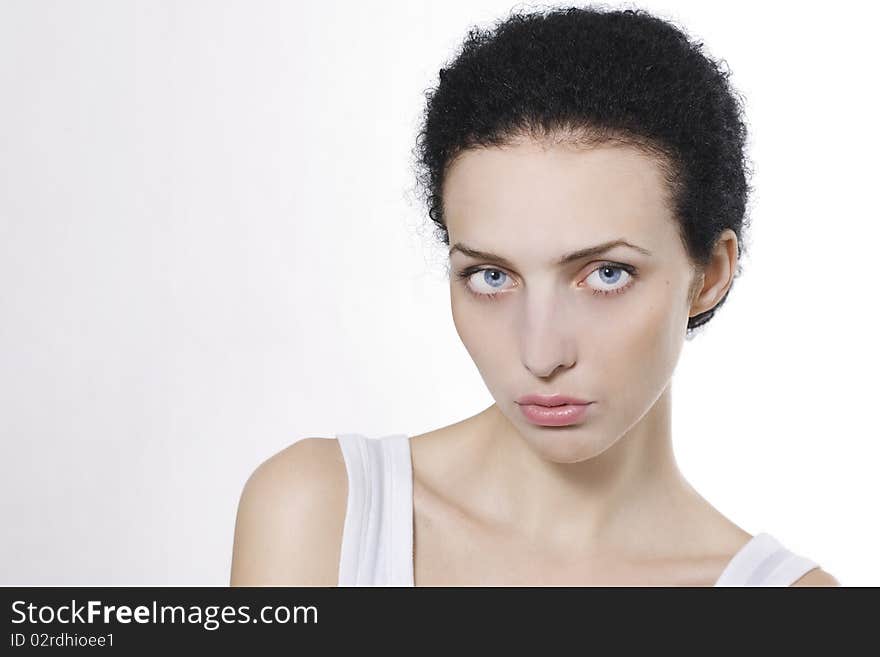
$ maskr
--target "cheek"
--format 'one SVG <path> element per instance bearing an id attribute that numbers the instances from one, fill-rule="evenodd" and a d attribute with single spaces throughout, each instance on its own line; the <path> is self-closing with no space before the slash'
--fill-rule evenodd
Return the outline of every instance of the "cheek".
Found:
<path id="1" fill-rule="evenodd" d="M 584 351 L 590 354 L 589 360 L 606 377 L 606 382 L 634 389 L 662 387 L 671 375 L 676 363 L 683 343 L 684 333 L 674 286 L 661 282 L 660 286 L 627 300 L 626 304 L 618 305 L 621 315 L 612 321 L 599 323 L 589 332 L 594 345 L 583 345 Z"/>
<path id="2" fill-rule="evenodd" d="M 481 365 L 491 365 L 495 363 L 510 362 L 510 352 L 508 345 L 510 326 L 492 310 L 491 302 L 476 302 L 466 296 L 467 292 L 459 290 L 451 293 L 451 307 L 453 323 L 460 340 L 478 368 L 482 370 Z"/>
<path id="3" fill-rule="evenodd" d="M 485 325 L 477 321 L 477 314 L 473 304 L 467 299 L 462 297 L 464 293 L 453 289 L 450 296 L 451 304 L 451 312 L 454 325 L 460 340 L 472 357 L 480 351 L 479 344 L 485 340 Z"/>

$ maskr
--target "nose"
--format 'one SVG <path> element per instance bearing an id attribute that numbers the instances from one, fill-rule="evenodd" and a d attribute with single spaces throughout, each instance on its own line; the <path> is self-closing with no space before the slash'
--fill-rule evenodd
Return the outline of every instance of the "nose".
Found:
<path id="1" fill-rule="evenodd" d="M 570 369 L 576 362 L 576 342 L 573 335 L 574 331 L 563 313 L 549 309 L 545 312 L 532 312 L 526 320 L 524 329 L 521 334 L 521 347 L 522 361 L 527 370 L 539 378 L 548 379 L 561 370 Z"/>
<path id="2" fill-rule="evenodd" d="M 559 363 L 540 369 L 527 364 L 526 368 L 538 378 L 550 380 L 557 370 L 562 369 L 567 369 L 573 365 L 570 363 Z"/>

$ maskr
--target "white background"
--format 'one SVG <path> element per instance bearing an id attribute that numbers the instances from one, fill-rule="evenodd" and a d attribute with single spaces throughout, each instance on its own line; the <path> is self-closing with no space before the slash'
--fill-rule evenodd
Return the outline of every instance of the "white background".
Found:
<path id="1" fill-rule="evenodd" d="M 259 463 L 302 436 L 416 434 L 463 419 L 493 403 L 452 325 L 442 255 L 414 192 L 413 151 L 424 95 L 471 25 L 487 26 L 513 9 L 541 8 L 502 1 L 385 2 L 1 1 L 0 8 L 0 585 L 227 585 L 235 515 L 242 484 Z M 746 98 L 755 170 L 750 252 L 730 299 L 702 335 L 687 344 L 674 379 L 674 442 L 684 474 L 711 503 L 749 532 L 769 531 L 791 549 L 817 561 L 845 585 L 880 585 L 877 400 L 878 276 L 876 18 L 865 15 L 869 3 L 643 2 L 638 5 L 678 23 L 731 67 L 733 83 Z"/>

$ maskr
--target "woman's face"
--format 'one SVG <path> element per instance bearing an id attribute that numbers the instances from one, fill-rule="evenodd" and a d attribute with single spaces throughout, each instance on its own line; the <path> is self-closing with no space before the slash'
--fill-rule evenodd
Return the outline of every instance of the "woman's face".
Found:
<path id="1" fill-rule="evenodd" d="M 503 415 L 538 452 L 555 462 L 576 462 L 600 454 L 641 420 L 668 386 L 683 344 L 690 309 L 689 288 L 695 272 L 687 257 L 665 198 L 666 189 L 658 165 L 634 148 L 617 145 L 586 149 L 563 145 L 547 146 L 526 139 L 511 147 L 471 149 L 460 156 L 448 171 L 443 197 L 450 247 L 451 308 L 456 329 Z M 583 421 L 564 427 L 538 426 L 527 419 L 515 400 L 528 393 L 569 395 L 592 402 Z M 566 254 L 621 239 L 639 248 L 617 245 L 605 252 L 558 263 Z M 469 256 L 467 250 L 493 254 Z"/>

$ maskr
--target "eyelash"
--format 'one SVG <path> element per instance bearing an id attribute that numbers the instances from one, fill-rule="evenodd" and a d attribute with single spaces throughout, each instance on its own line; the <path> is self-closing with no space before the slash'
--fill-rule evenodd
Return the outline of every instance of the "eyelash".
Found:
<path id="1" fill-rule="evenodd" d="M 635 267 L 619 263 L 609 262 L 603 262 L 587 274 L 586 279 L 596 271 L 605 268 L 626 271 L 630 276 L 630 281 L 624 286 L 611 290 L 599 290 L 591 287 L 592 294 L 599 296 L 604 296 L 620 294 L 632 286 L 633 282 L 637 275 Z M 472 266 L 456 272 L 457 278 L 464 281 L 464 286 L 468 293 L 477 298 L 483 300 L 497 301 L 502 296 L 501 292 L 488 294 L 475 292 L 467 283 L 467 280 L 476 273 L 484 271 L 504 271 L 496 267 Z"/>

